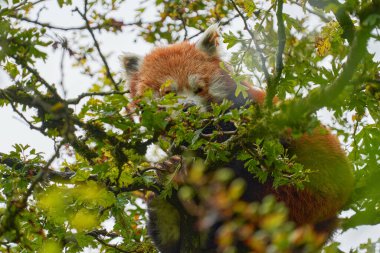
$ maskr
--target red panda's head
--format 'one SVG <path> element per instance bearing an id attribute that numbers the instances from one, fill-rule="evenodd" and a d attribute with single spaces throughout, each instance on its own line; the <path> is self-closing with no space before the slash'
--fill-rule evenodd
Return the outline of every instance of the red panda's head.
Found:
<path id="1" fill-rule="evenodd" d="M 224 99 L 234 94 L 236 88 L 236 84 L 220 65 L 221 61 L 219 54 L 219 43 L 220 37 L 217 24 L 208 28 L 198 42 L 194 44 L 187 41 L 164 47 L 157 48 L 143 58 L 129 54 L 125 55 L 122 60 L 128 76 L 130 87 L 131 97 L 142 96 L 147 89 L 152 89 L 156 95 L 163 95 L 169 92 L 174 92 L 178 95 L 186 98 L 197 104 L 208 104 L 212 102 L 220 103 Z"/>

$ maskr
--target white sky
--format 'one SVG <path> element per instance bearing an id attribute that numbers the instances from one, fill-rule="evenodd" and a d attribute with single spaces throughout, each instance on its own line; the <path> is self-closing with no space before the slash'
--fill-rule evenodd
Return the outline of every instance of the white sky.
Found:
<path id="1" fill-rule="evenodd" d="M 0 135 L 1 144 L 0 147 L 0 152 L 8 153 L 12 149 L 12 145 L 16 143 L 27 144 L 39 151 L 46 153 L 48 155 L 53 153 L 53 142 L 37 132 L 29 129 L 28 125 L 21 120 L 9 107 L 0 108 L 0 116 L 2 120 Z M 103 32 L 96 35 L 101 42 L 101 47 L 105 53 L 113 52 L 109 61 L 112 71 L 120 71 L 120 65 L 117 57 L 123 52 L 131 52 L 143 55 L 150 51 L 152 45 L 146 43 L 140 39 L 137 44 L 132 41 L 137 37 L 136 33 L 131 33 L 128 29 L 123 32 L 116 35 Z M 359 244 L 365 242 L 370 238 L 377 240 L 380 236 L 380 226 L 363 226 L 355 230 L 352 229 L 343 234 L 338 233 L 334 239 L 342 243 L 341 249 L 346 252 L 352 247 L 356 247 Z M 40 21 L 47 22 L 51 22 L 56 25 L 63 26 L 77 26 L 81 24 L 81 19 L 67 8 L 61 9 L 53 2 L 48 3 L 48 10 L 43 11 L 40 17 Z M 65 87 L 68 92 L 68 97 L 72 98 L 83 92 L 86 92 L 90 84 L 89 79 L 80 74 L 78 70 L 72 67 L 68 57 L 66 57 L 65 68 Z M 58 83 L 60 79 L 59 68 L 61 51 L 56 52 L 48 52 L 49 57 L 46 62 L 38 62 L 37 67 L 45 79 L 53 83 Z M 118 16 L 123 18 L 125 22 L 133 22 L 134 10 L 138 5 L 139 1 L 130 1 L 120 9 Z M 9 80 L 5 74 L 0 71 L 0 88 L 6 88 L 9 84 Z M 370 51 L 377 51 L 377 59 L 380 59 L 380 49 L 379 44 L 370 44 Z M 300 14 L 299 9 L 294 9 L 288 10 L 284 10 L 292 14 L 296 13 Z M 148 14 L 147 18 L 155 16 L 153 8 Z M 242 26 L 240 22 L 237 22 L 234 27 Z M 225 31 L 229 29 L 233 30 L 233 27 L 224 29 Z"/>

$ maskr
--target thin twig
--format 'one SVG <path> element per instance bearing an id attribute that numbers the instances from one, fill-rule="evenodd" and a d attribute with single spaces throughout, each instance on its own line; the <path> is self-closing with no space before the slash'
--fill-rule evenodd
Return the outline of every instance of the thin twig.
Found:
<path id="1" fill-rule="evenodd" d="M 78 104 L 83 98 L 93 96 L 105 96 L 119 94 L 119 95 L 123 95 L 127 93 L 129 93 L 129 91 L 113 91 L 109 92 L 100 92 L 84 93 L 80 94 L 77 98 L 73 99 L 70 99 L 66 100 L 66 103 L 69 104 Z"/>
<path id="2" fill-rule="evenodd" d="M 200 30 L 195 34 L 189 37 L 188 40 L 190 40 L 197 37 L 202 34 L 205 30 L 202 29 Z"/>
<path id="3" fill-rule="evenodd" d="M 352 136 L 353 140 L 354 152 L 354 161 L 356 161 L 357 160 L 358 146 L 356 135 L 359 127 L 360 119 L 361 116 L 359 116 L 356 118 L 356 122 L 355 122 Z"/>
<path id="4" fill-rule="evenodd" d="M 13 101 L 13 102 L 31 107 L 45 111 L 50 111 L 51 105 L 42 100 L 40 97 L 35 95 L 33 96 L 29 94 L 23 89 L 19 87 L 11 86 L 5 89 L 0 89 L 0 98 L 5 99 L 11 102 Z"/>
<path id="5" fill-rule="evenodd" d="M 15 11 L 20 8 L 24 6 L 22 5 L 24 5 L 28 4 L 33 6 L 39 3 L 46 1 L 47 0 L 38 0 L 34 2 L 30 3 L 30 1 L 26 0 L 24 1 L 23 1 L 18 4 L 13 6 L 10 10 Z"/>
<path id="6" fill-rule="evenodd" d="M 238 17 L 239 17 L 239 14 L 235 14 L 235 15 L 225 21 L 221 22 L 220 23 L 221 26 L 227 25 L 228 24 Z"/>
<path id="7" fill-rule="evenodd" d="M 23 7 L 24 5 L 29 4 L 29 6 L 33 6 L 38 4 L 39 3 L 46 1 L 47 0 L 40 0 L 30 3 L 30 1 L 26 0 L 25 0 L 21 2 L 15 5 L 14 5 L 10 8 L 4 8 L 0 10 L 0 17 L 4 12 L 10 13 L 18 11 L 18 9 Z M 8 17 L 8 14 L 7 15 Z"/>
<path id="8" fill-rule="evenodd" d="M 366 80 L 366 82 L 376 84 L 380 84 L 380 79 L 370 79 Z"/>
<path id="9" fill-rule="evenodd" d="M 40 132 L 46 136 L 48 135 L 43 131 L 44 130 L 40 127 L 38 127 L 34 126 L 30 121 L 29 123 L 28 119 L 19 111 L 11 100 L 9 100 L 10 102 L 10 104 L 14 112 L 16 112 L 24 121 L 25 122 L 29 125 L 30 129 L 36 130 Z"/>
<path id="10" fill-rule="evenodd" d="M 34 126 L 31 122 L 29 122 L 27 118 L 17 109 L 16 105 L 14 105 L 14 101 L 12 99 L 4 90 L 0 90 L 0 91 L 3 95 L 9 102 L 14 112 L 15 112 L 29 125 L 30 129 L 33 129 L 38 131 L 44 134 L 43 129 L 39 127 Z"/>
<path id="11" fill-rule="evenodd" d="M 188 34 L 188 32 L 185 17 L 184 19 L 183 15 L 180 15 L 180 20 L 182 23 L 185 34 L 184 35 L 184 40 L 187 40 Z"/>
<path id="12" fill-rule="evenodd" d="M 43 7 L 39 9 L 36 15 L 36 20 L 39 20 L 40 16 L 42 12 L 43 11 L 49 9 L 45 6 L 43 6 Z"/>
<path id="13" fill-rule="evenodd" d="M 67 107 L 67 103 L 63 101 L 65 108 L 62 112 L 66 115 L 59 114 L 64 117 L 65 124 L 60 127 L 61 130 L 64 130 L 69 142 L 76 150 L 77 152 L 88 160 L 90 164 L 94 164 L 93 159 L 99 155 L 89 148 L 86 143 L 78 139 L 75 134 L 69 135 L 69 131 L 75 131 L 73 125 L 77 125 L 87 131 L 92 133 L 90 124 L 84 123 L 77 118 L 72 113 Z M 5 99 L 12 102 L 30 107 L 35 108 L 42 112 L 51 113 L 51 104 L 44 101 L 44 97 L 33 96 L 29 94 L 23 89 L 15 86 L 11 86 L 6 89 L 0 89 L 0 99 Z M 36 130 L 45 135 L 47 134 L 43 130 L 51 128 L 49 126 L 45 126 L 43 121 L 42 124 L 41 129 L 37 129 L 36 127 L 31 127 Z M 104 134 L 101 138 L 111 138 L 105 134 Z M 95 133 L 99 134 L 98 128 Z M 114 144 L 116 140 L 112 140 Z"/>
<path id="14" fill-rule="evenodd" d="M 267 17 L 272 9 L 275 7 L 275 3 L 273 3 L 266 11 L 265 9 L 265 14 L 260 23 L 259 24 L 258 30 L 260 31 L 263 27 L 263 25 L 264 21 L 268 18 Z"/>
<path id="15" fill-rule="evenodd" d="M 113 238 L 121 237 L 122 236 L 118 234 L 113 232 L 109 232 L 105 229 L 100 229 L 102 230 L 94 230 L 87 233 L 87 235 L 96 236 L 103 236 Z"/>
<path id="16" fill-rule="evenodd" d="M 101 244 L 107 247 L 112 248 L 118 252 L 129 253 L 131 253 L 131 251 L 127 251 L 120 248 L 115 245 L 109 244 L 103 240 L 98 237 L 99 236 L 97 236 L 89 233 L 87 234 L 91 236 Z"/>
<path id="17" fill-rule="evenodd" d="M 297 0 L 293 1 L 290 1 L 290 3 L 295 4 L 304 9 L 308 12 L 320 18 L 323 22 L 327 23 L 331 21 L 331 19 L 325 16 L 324 13 L 316 9 L 317 10 L 312 9 L 307 6 L 304 6 L 303 3 L 302 3 Z"/>
<path id="18" fill-rule="evenodd" d="M 60 68 L 61 76 L 60 84 L 63 94 L 64 98 L 66 98 L 67 94 L 64 84 L 64 76 L 65 78 L 64 71 L 64 63 L 66 50 L 63 47 L 62 52 L 60 64 Z"/>
<path id="19" fill-rule="evenodd" d="M 117 91 L 120 91 L 118 83 L 115 81 L 112 74 L 108 63 L 105 56 L 103 54 L 98 41 L 95 35 L 93 30 L 90 25 L 90 23 L 87 17 L 87 1 L 85 1 L 84 12 L 83 14 L 77 7 L 75 10 L 82 17 L 86 24 L 87 29 L 89 32 L 92 38 L 96 49 L 106 69 L 106 72 L 107 76 L 111 81 Z"/>
<path id="20" fill-rule="evenodd" d="M 64 27 L 50 24 L 50 23 L 41 22 L 37 20 L 32 20 L 26 17 L 19 17 L 15 15 L 8 15 L 9 17 L 14 18 L 19 20 L 37 25 L 43 27 L 55 30 L 66 31 L 71 31 L 84 30 L 88 29 L 86 25 L 82 26 L 70 27 Z M 124 23 L 119 25 L 123 27 L 130 26 L 141 24 L 139 23 L 141 22 L 132 22 L 130 23 Z M 94 26 L 91 26 L 91 29 L 94 30 L 100 30 L 104 28 L 106 28 L 102 25 L 98 25 Z"/>
<path id="21" fill-rule="evenodd" d="M 15 5 L 10 9 L 9 10 L 15 11 L 24 5 L 28 3 L 28 1 L 26 0 L 23 1 Z"/>
<path id="22" fill-rule="evenodd" d="M 219 136 L 230 135 L 234 135 L 238 132 L 236 131 L 218 131 L 217 134 Z M 215 137 L 215 134 L 214 133 L 210 134 L 207 134 L 201 133 L 201 136 L 207 138 Z"/>
<path id="23" fill-rule="evenodd" d="M 56 88 L 51 85 L 41 76 L 37 70 L 31 67 L 25 62 L 21 60 L 16 56 L 11 56 L 16 62 L 18 64 L 22 67 L 26 69 L 32 74 L 33 74 L 35 78 L 51 92 L 59 101 L 62 101 L 62 99 L 57 92 Z"/>
<path id="24" fill-rule="evenodd" d="M 239 14 L 237 14 L 233 16 L 225 21 L 219 23 L 220 26 L 224 26 L 229 24 L 231 22 L 238 17 L 239 17 Z M 197 37 L 205 31 L 204 29 L 200 29 L 197 33 L 189 37 L 188 40 L 190 40 L 196 37 Z"/>

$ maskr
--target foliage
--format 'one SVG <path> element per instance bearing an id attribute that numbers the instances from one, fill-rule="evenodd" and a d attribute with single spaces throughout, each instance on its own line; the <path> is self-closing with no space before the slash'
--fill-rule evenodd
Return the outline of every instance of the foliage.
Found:
<path id="1" fill-rule="evenodd" d="M 237 202 L 245 187 L 236 179 L 232 181 L 228 169 L 205 174 L 206 168 L 222 165 L 236 156 L 245 163 L 247 170 L 262 182 L 273 177 L 274 187 L 291 184 L 302 188 L 309 174 L 288 155 L 279 141 L 279 134 L 290 127 L 294 136 L 311 129 L 317 125 L 316 112 L 324 107 L 333 113 L 334 123 L 331 127 L 350 144 L 349 155 L 355 166 L 356 188 L 347 208 L 354 212 L 353 216 L 344 220 L 341 227 L 345 230 L 362 225 L 379 225 L 379 193 L 377 183 L 380 179 L 380 130 L 379 119 L 380 91 L 379 64 L 367 49 L 368 40 L 378 40 L 380 1 L 300 1 L 264 1 L 231 0 L 205 1 L 160 1 L 142 0 L 135 12 L 136 22 L 126 23 L 113 14 L 129 3 L 122 0 L 55 1 L 51 4 L 70 9 L 83 20 L 80 26 L 67 27 L 39 21 L 39 13 L 44 11 L 45 1 L 0 1 L 0 63 L 12 80 L 12 85 L 0 90 L 0 106 L 9 105 L 32 129 L 54 140 L 57 149 L 49 159 L 31 147 L 16 143 L 10 154 L 0 154 L 1 187 L 0 246 L 3 252 L 80 252 L 86 247 L 98 248 L 103 252 L 156 252 L 146 232 L 146 211 L 143 205 L 152 192 L 164 198 L 177 191 L 181 200 L 190 203 L 196 197 L 202 225 L 207 228 L 211 210 L 231 218 L 229 224 L 223 224 L 219 245 L 222 252 L 233 252 L 235 237 L 239 237 L 259 253 L 268 250 L 285 252 L 301 245 L 310 252 L 323 239 L 315 236 L 307 227 L 298 230 L 288 221 L 285 208 L 269 197 L 262 204 Z M 211 110 L 203 112 L 197 107 L 184 108 L 178 104 L 178 97 L 170 94 L 158 99 L 148 92 L 135 107 L 135 114 L 140 116 L 138 123 L 130 113 L 122 113 L 127 105 L 137 104 L 125 95 L 128 91 L 121 76 L 110 68 L 108 57 L 102 51 L 98 36 L 104 32 L 115 34 L 137 29 L 140 38 L 150 43 L 169 43 L 197 37 L 211 23 L 220 22 L 225 32 L 223 38 L 231 52 L 232 77 L 239 81 L 249 79 L 267 91 L 266 106 L 227 110 L 231 104 L 212 105 Z M 49 49 L 60 50 L 74 62 L 73 66 L 93 81 L 91 89 L 75 98 L 68 99 L 59 92 L 59 86 L 44 80 L 44 70 L 36 68 L 36 62 L 49 58 Z M 151 164 L 144 155 L 152 142 L 162 148 L 171 158 L 180 156 L 189 173 L 185 179 L 176 161 L 173 166 L 170 159 Z M 206 132 L 207 128 L 234 122 L 236 130 L 231 132 L 216 131 Z M 290 5 L 297 6 L 307 14 L 301 18 L 286 13 Z M 50 165 L 63 152 L 71 156 L 55 170 Z M 309 28 L 308 15 L 318 16 L 321 28 Z M 152 2 L 158 14 L 153 21 L 145 18 Z M 229 31 L 229 25 L 238 20 L 244 21 L 239 31 Z M 50 35 L 50 31 L 69 33 L 72 40 Z M 337 242 L 325 247 L 325 252 L 337 252 Z M 360 246 L 370 252 L 374 249 L 373 242 Z M 286 102 L 273 106 L 272 101 L 275 96 Z M 104 228 L 105 221 L 113 224 L 111 231 Z M 246 147 L 235 154 L 236 147 Z M 236 91 L 244 93 L 244 87 Z M 173 174 L 162 173 L 163 169 Z"/>

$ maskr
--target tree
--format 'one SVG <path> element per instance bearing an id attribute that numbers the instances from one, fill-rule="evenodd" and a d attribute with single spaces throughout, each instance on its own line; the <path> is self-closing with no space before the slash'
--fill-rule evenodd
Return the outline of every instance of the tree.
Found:
<path id="1" fill-rule="evenodd" d="M 334 124 L 329 125 L 351 146 L 347 151 L 355 167 L 356 185 L 353 195 L 346 209 L 354 212 L 353 216 L 342 220 L 341 227 L 347 229 L 366 224 L 380 224 L 378 204 L 380 200 L 377 183 L 380 179 L 379 166 L 379 150 L 380 142 L 379 113 L 380 93 L 379 64 L 367 47 L 368 40 L 379 41 L 378 31 L 380 23 L 380 1 L 289 1 L 285 5 L 283 0 L 267 2 L 241 0 L 193 1 L 142 1 L 135 15 L 136 22 L 128 23 L 112 15 L 128 1 L 56 1 L 60 7 L 71 8 L 82 20 L 82 24 L 74 27 L 59 26 L 39 21 L 39 14 L 44 11 L 44 1 L 0 1 L 0 63 L 12 80 L 12 85 L 0 90 L 0 106 L 8 105 L 34 130 L 54 140 L 56 148 L 53 156 L 49 158 L 29 146 L 15 143 L 13 152 L 0 154 L 1 184 L 1 198 L 0 237 L 2 250 L 13 252 L 80 252 L 85 247 L 100 247 L 103 252 L 155 252 L 154 248 L 147 235 L 145 226 L 146 212 L 141 200 L 146 201 L 151 191 L 164 198 L 178 192 L 178 200 L 191 201 L 195 194 L 202 203 L 209 203 L 210 182 L 221 184 L 231 201 L 243 190 L 239 184 L 226 185 L 223 180 L 229 175 L 224 169 L 218 175 L 220 180 L 213 181 L 205 174 L 201 156 L 218 162 L 230 158 L 230 150 L 196 129 L 213 119 L 246 123 L 245 128 L 231 134 L 230 146 L 253 130 L 258 137 L 245 140 L 256 143 L 262 148 L 261 160 L 258 154 L 252 156 L 247 167 L 259 180 L 274 177 L 274 187 L 286 184 L 302 185 L 307 178 L 307 172 L 289 162 L 278 160 L 283 151 L 274 137 L 279 130 L 291 127 L 295 133 L 315 127 L 317 111 L 325 107 L 333 114 Z M 197 37 L 212 22 L 219 22 L 226 32 L 230 24 L 241 20 L 241 30 L 222 34 L 228 48 L 240 48 L 232 53 L 233 77 L 237 80 L 249 79 L 267 91 L 265 109 L 259 112 L 253 109 L 241 109 L 232 114 L 225 114 L 228 104 L 214 105 L 212 111 L 199 114 L 194 107 L 183 111 L 172 94 L 155 100 L 150 93 L 142 100 L 136 113 L 142 118 L 138 124 L 132 116 L 121 112 L 133 101 L 127 96 L 128 90 L 121 75 L 111 69 L 99 39 L 103 32 L 120 33 L 129 28 L 136 29 L 140 37 L 151 43 L 162 42 L 169 43 Z M 308 230 L 295 230 L 286 220 L 286 210 L 270 198 L 262 203 L 253 205 L 252 212 L 261 220 L 265 215 L 267 223 L 259 227 L 268 244 L 260 244 L 260 237 L 252 237 L 254 248 L 260 252 L 273 248 L 284 251 L 301 244 L 312 247 L 319 238 L 312 238 Z M 35 61 L 47 59 L 49 47 L 60 51 L 71 59 L 84 75 L 92 77 L 93 82 L 90 91 L 75 98 L 66 99 L 59 90 L 59 86 L 44 80 L 44 70 L 36 68 Z M 176 170 L 178 165 L 170 159 L 156 163 L 149 163 L 145 156 L 148 146 L 155 142 L 170 155 L 197 160 L 196 165 L 189 172 L 190 183 L 183 186 L 176 176 L 162 184 L 155 172 Z M 271 154 L 281 165 L 278 170 L 257 170 L 257 163 Z M 87 45 L 58 37 L 47 37 L 50 31 L 71 33 L 78 42 L 85 34 L 91 38 L 91 44 Z M 57 170 L 52 168 L 53 161 L 64 153 L 75 158 L 74 162 L 62 162 Z M 144 18 L 149 3 L 154 4 L 159 14 L 153 22 Z M 298 18 L 284 11 L 293 6 L 301 7 L 306 17 Z M 322 29 L 310 29 L 306 16 L 317 16 Z M 100 223 L 110 219 L 116 220 L 112 232 L 105 230 Z M 183 142 L 190 143 L 192 150 L 202 146 L 203 154 L 189 153 L 189 147 L 181 148 Z M 325 248 L 326 252 L 336 252 L 339 245 L 332 243 Z M 275 96 L 286 102 L 278 107 L 271 105 Z M 227 231 L 222 237 L 225 243 L 232 234 Z M 220 243 L 227 250 L 234 245 Z M 36 11 L 37 16 L 29 17 L 31 11 Z M 365 246 L 370 253 L 372 244 Z"/>

